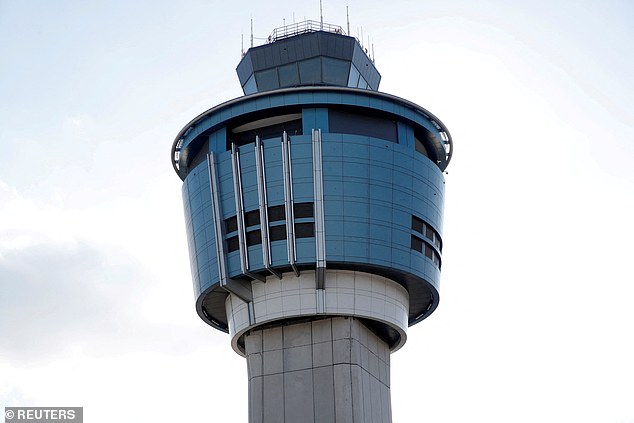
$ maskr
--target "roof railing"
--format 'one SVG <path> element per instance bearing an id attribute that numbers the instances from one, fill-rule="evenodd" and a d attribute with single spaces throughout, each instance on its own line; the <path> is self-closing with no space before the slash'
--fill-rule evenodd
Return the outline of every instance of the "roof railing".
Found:
<path id="1" fill-rule="evenodd" d="M 307 20 L 301 22 L 295 23 L 274 29 L 267 39 L 267 42 L 270 43 L 297 35 L 314 32 L 321 31 L 329 32 L 339 34 L 346 35 L 341 26 L 329 24 L 311 20 Z"/>

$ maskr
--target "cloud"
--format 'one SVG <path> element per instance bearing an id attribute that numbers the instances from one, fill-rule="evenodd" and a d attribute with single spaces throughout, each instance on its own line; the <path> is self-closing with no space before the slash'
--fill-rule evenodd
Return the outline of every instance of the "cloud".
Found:
<path id="1" fill-rule="evenodd" d="M 27 198 L 0 180 L 0 356 L 14 362 L 53 360 L 63 355 L 72 355 L 78 351 L 93 356 L 142 351 L 181 353 L 196 339 L 203 339 L 209 329 L 195 317 L 190 293 L 183 290 L 181 285 L 171 283 L 174 276 L 168 272 L 163 276 L 163 263 L 151 263 L 157 256 L 151 252 L 144 263 L 128 247 L 153 234 L 131 229 L 127 237 L 102 239 L 102 233 L 119 220 L 114 214 L 110 216 L 111 221 L 107 222 L 89 210 L 70 209 Z M 128 215 L 119 225 L 135 226 L 134 218 Z"/>
<path id="2" fill-rule="evenodd" d="M 125 255 L 113 249 L 84 242 L 45 242 L 5 252 L 0 260 L 0 308 L 3 312 L 0 321 L 0 353 L 13 358 L 25 358 L 50 357 L 78 346 L 92 348 L 103 347 L 110 351 L 135 338 L 133 331 L 144 324 L 135 313 L 135 303 L 145 296 L 149 288 L 148 279 L 142 268 Z"/>

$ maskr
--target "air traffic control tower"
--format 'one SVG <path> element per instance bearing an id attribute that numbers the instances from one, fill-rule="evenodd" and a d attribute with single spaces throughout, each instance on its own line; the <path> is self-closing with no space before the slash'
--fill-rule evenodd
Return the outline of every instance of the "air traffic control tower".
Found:
<path id="1" fill-rule="evenodd" d="M 249 422 L 271 423 L 391 422 L 390 354 L 405 345 L 407 328 L 427 318 L 438 306 L 440 273 L 442 262 L 443 173 L 452 155 L 452 139 L 442 122 L 422 107 L 404 99 L 377 91 L 381 76 L 362 46 L 339 27 L 308 21 L 275 30 L 265 45 L 249 48 L 236 69 L 245 95 L 207 110 L 187 124 L 176 137 L 171 152 L 172 165 L 183 182 L 182 192 L 197 312 L 208 325 L 229 334 L 233 350 L 247 359 L 249 386 Z M 209 381 L 220 390 L 223 381 Z"/>

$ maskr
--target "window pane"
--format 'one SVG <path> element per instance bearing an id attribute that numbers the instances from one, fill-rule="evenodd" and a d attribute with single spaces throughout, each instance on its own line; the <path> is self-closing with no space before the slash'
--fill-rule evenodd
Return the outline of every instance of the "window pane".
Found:
<path id="1" fill-rule="evenodd" d="M 356 88 L 357 87 L 360 74 L 356 67 L 352 64 L 351 63 L 350 69 L 350 73 L 347 86 L 350 87 Z"/>
<path id="2" fill-rule="evenodd" d="M 425 243 L 425 255 L 430 259 L 434 258 L 433 257 L 433 251 L 432 247 Z"/>
<path id="3" fill-rule="evenodd" d="M 246 227 L 248 227 L 260 224 L 260 221 L 259 210 L 252 210 L 254 211 L 247 212 L 245 215 L 245 221 Z"/>
<path id="4" fill-rule="evenodd" d="M 253 231 L 247 232 L 246 236 L 247 246 L 258 245 L 256 244 L 261 244 L 261 234 L 260 230 L 255 230 Z"/>
<path id="5" fill-rule="evenodd" d="M 323 57 L 322 60 L 323 82 L 327 84 L 331 84 L 343 86 L 347 83 L 350 65 L 350 62 L 342 60 L 327 57 Z"/>
<path id="6" fill-rule="evenodd" d="M 415 216 L 412 216 L 412 229 L 422 234 L 423 232 L 423 221 L 419 218 Z"/>
<path id="7" fill-rule="evenodd" d="M 225 229 L 227 233 L 231 233 L 232 232 L 237 231 L 237 222 L 236 215 L 225 220 Z"/>
<path id="8" fill-rule="evenodd" d="M 273 222 L 278 221 L 285 220 L 285 206 L 283 205 L 279 205 L 277 206 L 273 206 L 268 208 L 268 216 L 269 222 Z"/>
<path id="9" fill-rule="evenodd" d="M 239 247 L 239 241 L 238 236 L 234 236 L 227 239 L 227 248 L 228 252 L 238 251 Z"/>
<path id="10" fill-rule="evenodd" d="M 330 109 L 328 115 L 329 129 L 331 133 L 336 133 L 353 134 L 373 137 L 382 139 L 393 142 L 398 142 L 398 135 L 396 121 L 376 116 L 369 116 L 366 114 L 362 114 L 340 110 Z"/>
<path id="11" fill-rule="evenodd" d="M 279 85 L 277 73 L 277 68 L 256 72 L 255 75 L 257 83 L 258 91 L 260 92 L 279 88 Z"/>
<path id="12" fill-rule="evenodd" d="M 286 226 L 284 225 L 280 225 L 276 226 L 273 226 L 269 228 L 269 237 L 271 242 L 276 241 L 282 240 L 286 239 Z"/>
<path id="13" fill-rule="evenodd" d="M 245 95 L 251 94 L 257 92 L 257 88 L 254 75 L 250 75 L 252 76 L 248 79 L 243 88 Z"/>
<path id="14" fill-rule="evenodd" d="M 415 236 L 411 236 L 411 248 L 419 252 L 422 252 L 423 240 Z"/>
<path id="15" fill-rule="evenodd" d="M 300 81 L 299 79 L 299 75 L 296 62 L 288 65 L 282 66 L 278 68 L 279 73 L 280 85 L 281 87 L 298 86 Z"/>
<path id="16" fill-rule="evenodd" d="M 302 61 L 299 62 L 299 68 L 300 80 L 302 84 L 318 84 L 322 82 L 321 73 L 321 62 L 320 57 Z"/>
<path id="17" fill-rule="evenodd" d="M 428 225 L 426 225 L 426 230 L 425 235 L 428 239 L 433 240 L 433 234 L 434 232 L 432 228 Z"/>
<path id="18" fill-rule="evenodd" d="M 313 203 L 295 203 L 294 206 L 294 212 L 295 218 L 312 218 L 313 216 Z"/>
<path id="19" fill-rule="evenodd" d="M 299 238 L 314 237 L 314 223 L 310 222 L 308 223 L 296 223 L 295 226 L 295 234 L 296 238 Z"/>

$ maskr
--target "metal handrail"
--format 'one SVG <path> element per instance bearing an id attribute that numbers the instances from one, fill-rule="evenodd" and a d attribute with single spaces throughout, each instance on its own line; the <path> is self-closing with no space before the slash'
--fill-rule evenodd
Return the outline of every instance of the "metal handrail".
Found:
<path id="1" fill-rule="evenodd" d="M 270 43 L 297 35 L 312 32 L 322 31 L 345 35 L 345 33 L 341 26 L 329 24 L 311 20 L 307 20 L 301 22 L 295 23 L 274 29 L 267 39 L 267 42 Z"/>

